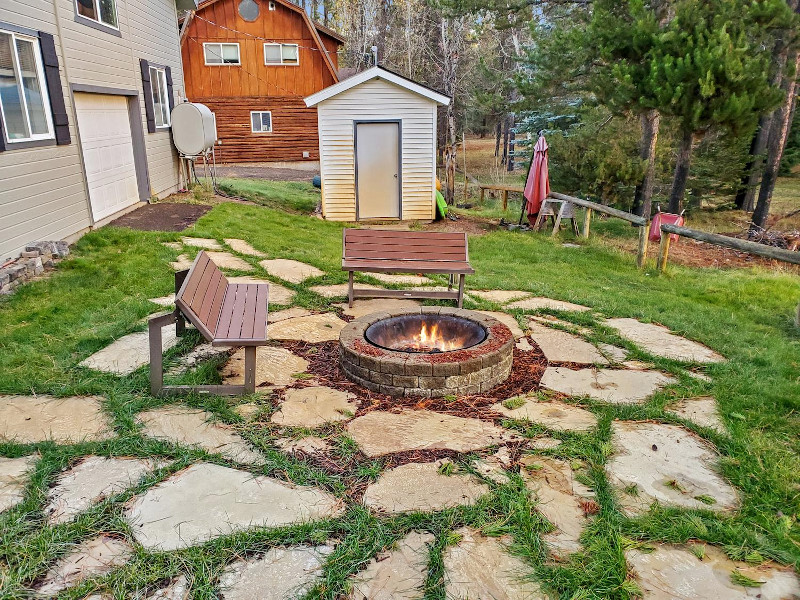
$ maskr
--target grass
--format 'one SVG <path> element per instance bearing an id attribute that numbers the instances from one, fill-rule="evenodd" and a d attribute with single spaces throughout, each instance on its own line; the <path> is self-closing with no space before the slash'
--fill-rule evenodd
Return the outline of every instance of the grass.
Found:
<path id="1" fill-rule="evenodd" d="M 252 201 L 262 206 L 300 213 L 310 213 L 315 209 L 320 200 L 319 190 L 306 182 L 256 180 L 252 179 L 224 179 L 218 179 L 218 187 L 223 193 Z"/>
<path id="2" fill-rule="evenodd" d="M 424 597 L 444 600 L 442 551 L 457 541 L 454 531 L 466 525 L 513 538 L 513 552 L 525 559 L 540 582 L 559 598 L 635 598 L 639 590 L 627 572 L 623 551 L 631 544 L 695 541 L 722 546 L 735 559 L 774 560 L 800 569 L 800 369 L 800 334 L 791 321 L 800 293 L 800 281 L 789 275 L 763 270 L 721 270 L 672 267 L 661 277 L 652 266 L 637 272 L 632 257 L 607 246 L 598 235 L 579 248 L 565 248 L 547 236 L 498 231 L 470 239 L 470 255 L 477 274 L 468 278 L 468 288 L 518 289 L 588 305 L 608 316 L 624 316 L 662 323 L 679 333 L 706 343 L 730 360 L 706 368 L 714 383 L 696 381 L 685 374 L 686 365 L 648 355 L 618 337 L 591 314 L 560 314 L 561 318 L 592 329 L 592 339 L 627 347 L 635 359 L 650 361 L 680 381 L 640 406 L 610 406 L 586 400 L 581 402 L 598 416 L 598 428 L 585 434 L 548 431 L 564 443 L 541 454 L 572 461 L 595 490 L 599 511 L 583 535 L 583 549 L 565 563 L 548 562 L 541 537 L 551 527 L 538 513 L 522 479 L 514 473 L 505 486 L 489 482 L 493 492 L 475 505 L 428 514 L 375 516 L 353 501 L 340 518 L 311 525 L 246 531 L 173 553 L 148 552 L 138 547 L 133 561 L 105 577 L 83 583 L 59 596 L 76 600 L 96 591 L 107 591 L 120 599 L 133 597 L 183 571 L 193 580 L 193 598 L 216 598 L 218 577 L 229 562 L 279 545 L 339 542 L 311 596 L 332 599 L 348 590 L 350 576 L 364 567 L 371 557 L 414 529 L 434 533 Z M 144 368 L 125 378 L 95 373 L 78 366 L 81 360 L 120 336 L 145 328 L 142 319 L 159 309 L 146 299 L 170 293 L 173 275 L 168 263 L 179 253 L 160 244 L 178 239 L 180 234 L 140 232 L 108 227 L 84 236 L 52 276 L 24 286 L 0 304 L 0 393 L 97 394 L 114 421 L 115 439 L 69 445 L 0 443 L 0 456 L 41 455 L 22 504 L 0 515 L 0 598 L 20 598 L 73 545 L 104 531 L 131 538 L 131 530 L 122 517 L 123 502 L 193 462 L 200 460 L 232 465 L 221 456 L 145 438 L 136 424 L 136 413 L 176 401 L 150 397 Z M 741 491 L 742 509 L 729 517 L 709 511 L 658 507 L 636 519 L 624 518 L 603 469 L 612 452 L 611 424 L 614 419 L 650 419 L 687 425 L 716 445 L 722 456 L 719 469 Z M 298 292 L 295 304 L 312 309 L 328 309 L 331 303 L 308 290 L 311 285 L 345 282 L 340 266 L 341 225 L 270 207 L 226 203 L 216 206 L 185 234 L 216 238 L 241 237 L 269 256 L 301 260 L 326 271 L 324 276 L 290 287 Z M 327 428 L 336 461 L 353 467 L 340 476 L 278 451 L 274 442 L 281 432 L 265 424 L 274 406 L 266 402 L 262 424 L 247 424 L 231 410 L 239 400 L 190 395 L 184 403 L 212 412 L 219 420 L 237 428 L 268 460 L 251 472 L 320 487 L 346 500 L 354 482 L 373 481 L 383 468 L 382 460 L 364 460 L 340 427 Z M 86 454 L 162 457 L 167 463 L 139 485 L 92 508 L 67 525 L 47 526 L 42 512 L 48 488 L 62 469 Z M 307 212 L 316 193 L 300 185 L 245 181 L 224 184 L 262 204 L 288 205 L 290 211 Z M 697 427 L 664 412 L 664 406 L 678 398 L 714 394 L 730 436 Z M 211 363 L 183 379 L 216 381 L 216 363 Z M 529 437 L 546 431 L 541 425 L 512 421 L 508 424 Z M 198 339 L 188 338 L 168 356 L 185 351 Z M 456 459 L 459 470 L 469 468 L 467 458 Z M 483 300 L 470 307 L 498 309 Z"/>

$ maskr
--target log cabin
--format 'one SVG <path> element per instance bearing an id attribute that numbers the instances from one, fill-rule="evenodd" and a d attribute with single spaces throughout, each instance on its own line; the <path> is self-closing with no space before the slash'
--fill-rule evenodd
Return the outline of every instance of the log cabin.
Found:
<path id="1" fill-rule="evenodd" d="M 218 162 L 287 162 L 319 160 L 319 149 L 316 107 L 306 107 L 303 98 L 338 82 L 338 51 L 345 39 L 333 31 L 312 21 L 303 9 L 287 0 L 203 0 L 195 12 L 183 17 L 181 33 L 181 46 L 185 77 L 186 98 L 190 101 L 205 104 L 216 116 L 219 143 L 216 148 Z"/>

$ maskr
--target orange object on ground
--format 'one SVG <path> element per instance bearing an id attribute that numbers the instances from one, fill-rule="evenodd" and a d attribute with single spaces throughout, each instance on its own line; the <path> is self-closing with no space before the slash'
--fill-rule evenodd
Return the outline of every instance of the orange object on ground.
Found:
<path id="1" fill-rule="evenodd" d="M 550 194 L 550 189 L 548 169 L 548 146 L 543 134 L 539 138 L 533 150 L 534 153 L 524 191 L 524 196 L 527 201 L 526 209 L 529 217 L 534 216 L 539 213 L 543 200 Z"/>
<path id="2" fill-rule="evenodd" d="M 664 223 L 679 226 L 683 226 L 685 223 L 685 219 L 682 215 L 678 215 L 670 213 L 657 212 L 654 216 L 650 226 L 649 237 L 649 241 L 660 242 L 661 238 L 661 224 Z M 677 242 L 680 237 L 676 234 L 670 234 L 670 242 Z"/>

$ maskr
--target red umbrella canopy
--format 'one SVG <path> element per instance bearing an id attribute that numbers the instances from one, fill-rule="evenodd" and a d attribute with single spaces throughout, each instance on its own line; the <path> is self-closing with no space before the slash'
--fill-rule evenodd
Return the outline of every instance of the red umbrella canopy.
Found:
<path id="1" fill-rule="evenodd" d="M 524 196 L 527 200 L 527 210 L 528 214 L 535 214 L 539 212 L 543 201 L 548 195 L 550 191 L 548 168 L 548 146 L 544 136 L 542 134 L 534 147 L 530 170 L 527 178 L 524 192 Z"/>

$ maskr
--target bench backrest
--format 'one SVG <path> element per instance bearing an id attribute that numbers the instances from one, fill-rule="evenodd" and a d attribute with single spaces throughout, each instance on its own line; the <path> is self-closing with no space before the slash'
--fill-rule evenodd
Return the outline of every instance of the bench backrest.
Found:
<path id="1" fill-rule="evenodd" d="M 205 251 L 201 251 L 196 258 L 184 282 L 176 296 L 176 305 L 181 311 L 203 335 L 209 342 L 214 336 L 228 285 L 227 279 L 209 257 Z"/>
<path id="2" fill-rule="evenodd" d="M 466 233 L 452 232 L 427 232 L 360 229 L 344 229 L 343 234 L 343 259 L 348 260 L 362 259 L 367 260 L 426 261 L 443 261 L 468 262 L 468 245 Z"/>

